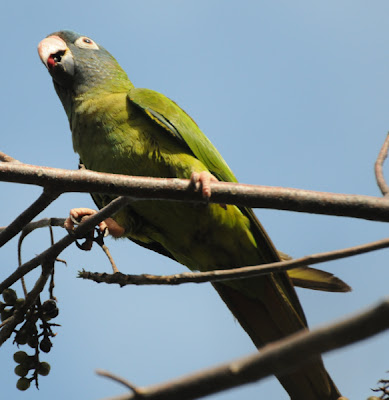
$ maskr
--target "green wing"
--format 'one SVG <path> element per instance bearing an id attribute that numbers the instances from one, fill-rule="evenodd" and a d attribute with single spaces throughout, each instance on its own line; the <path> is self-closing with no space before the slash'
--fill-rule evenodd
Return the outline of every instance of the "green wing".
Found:
<path id="1" fill-rule="evenodd" d="M 198 126 L 191 117 L 174 102 L 165 96 L 157 92 L 147 89 L 135 88 L 130 91 L 128 97 L 130 102 L 134 104 L 144 111 L 153 121 L 165 129 L 167 133 L 171 135 L 183 145 L 189 149 L 209 170 L 219 181 L 236 182 L 238 181 L 220 154 L 207 137 L 202 132 Z"/>

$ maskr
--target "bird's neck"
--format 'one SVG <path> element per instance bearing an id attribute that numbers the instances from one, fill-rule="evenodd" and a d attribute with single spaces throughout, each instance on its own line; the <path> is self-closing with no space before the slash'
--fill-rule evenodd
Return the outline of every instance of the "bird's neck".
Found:
<path id="1" fill-rule="evenodd" d="M 119 139 L 117 135 L 113 135 L 121 124 L 125 124 L 128 116 L 127 111 L 127 96 L 128 90 L 112 90 L 108 91 L 100 89 L 83 93 L 75 98 L 72 103 L 71 111 L 68 115 L 71 129 L 74 150 L 79 154 L 82 161 L 88 169 L 101 170 L 107 170 L 110 166 L 105 166 L 105 162 L 111 158 L 106 152 L 119 144 L 111 142 Z"/>

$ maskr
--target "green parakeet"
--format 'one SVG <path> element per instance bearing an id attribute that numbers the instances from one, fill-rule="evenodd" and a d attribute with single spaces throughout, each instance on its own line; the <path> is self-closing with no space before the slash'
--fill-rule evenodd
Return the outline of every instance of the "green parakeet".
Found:
<path id="1" fill-rule="evenodd" d="M 54 86 L 69 119 L 74 149 L 87 169 L 110 173 L 155 177 L 185 178 L 200 181 L 205 196 L 209 196 L 209 181 L 215 180 L 237 182 L 235 176 L 216 149 L 191 118 L 175 103 L 163 95 L 152 90 L 135 88 L 126 74 L 109 52 L 89 38 L 70 31 L 61 31 L 52 34 L 40 42 L 38 49 L 40 57 L 53 79 Z M 150 200 L 133 202 L 112 217 L 118 228 L 115 235 L 126 237 L 143 246 L 165 255 L 194 270 L 204 271 L 230 268 L 274 262 L 283 257 L 277 251 L 251 209 L 232 205 L 206 204 L 198 205 L 176 202 Z M 218 293 L 258 348 L 266 344 L 307 327 L 306 319 L 291 280 L 302 286 L 325 290 L 346 291 L 350 288 L 331 274 L 308 268 L 301 268 L 287 273 L 279 273 L 260 277 L 212 284 Z M 340 394 L 319 359 L 293 372 L 277 377 L 293 400 L 336 400 Z M 100 209 L 112 200 L 113 195 L 91 194 Z"/>

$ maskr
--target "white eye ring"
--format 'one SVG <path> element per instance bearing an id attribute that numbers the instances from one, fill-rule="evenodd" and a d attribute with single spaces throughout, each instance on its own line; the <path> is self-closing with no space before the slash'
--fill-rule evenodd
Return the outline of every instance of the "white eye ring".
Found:
<path id="1" fill-rule="evenodd" d="M 74 43 L 77 47 L 82 48 L 98 50 L 99 48 L 95 42 L 91 39 L 87 37 L 83 36 L 79 38 L 74 42 Z"/>

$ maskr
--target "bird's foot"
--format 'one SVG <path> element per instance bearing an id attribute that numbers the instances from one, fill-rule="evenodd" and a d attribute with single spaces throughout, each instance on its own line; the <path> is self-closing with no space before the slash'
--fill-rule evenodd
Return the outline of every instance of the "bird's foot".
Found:
<path id="1" fill-rule="evenodd" d="M 203 171 L 199 173 L 197 172 L 192 172 L 190 179 L 191 183 L 195 188 L 195 190 L 197 190 L 201 189 L 202 195 L 204 199 L 209 200 L 211 196 L 211 188 L 210 184 L 213 182 L 219 182 L 217 178 L 208 171 Z M 220 204 L 221 207 L 225 209 L 227 208 L 225 204 Z M 196 185 L 199 184 L 199 187 Z"/>
<path id="2" fill-rule="evenodd" d="M 218 182 L 218 179 L 208 171 L 203 171 L 199 173 L 197 172 L 192 172 L 190 179 L 190 180 L 192 184 L 197 190 L 197 184 L 200 184 L 199 188 L 201 189 L 203 198 L 208 199 L 211 197 L 211 190 L 210 183 L 213 182 Z"/>
<path id="3" fill-rule="evenodd" d="M 64 227 L 70 232 L 74 231 L 74 226 L 79 224 L 88 218 L 97 213 L 97 211 L 92 209 L 86 208 L 75 208 L 70 211 L 69 216 L 64 223 Z M 101 234 L 105 236 L 109 234 L 114 237 L 119 237 L 123 235 L 126 230 L 118 224 L 113 218 L 108 218 L 98 224 L 98 228 Z M 93 240 L 87 239 L 85 243 L 81 246 L 85 250 L 90 250 L 92 247 Z"/>

